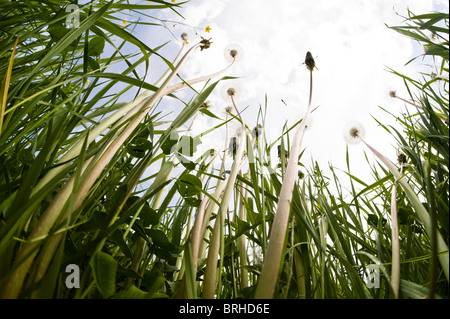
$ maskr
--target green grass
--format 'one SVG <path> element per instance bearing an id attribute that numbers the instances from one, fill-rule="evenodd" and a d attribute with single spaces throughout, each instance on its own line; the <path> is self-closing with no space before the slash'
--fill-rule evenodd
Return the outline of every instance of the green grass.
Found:
<path id="1" fill-rule="evenodd" d="M 163 56 L 159 53 L 164 44 L 151 48 L 134 35 L 133 29 L 142 24 L 156 33 L 166 23 L 154 18 L 155 10 L 178 10 L 180 4 L 161 1 L 136 5 L 123 1 L 100 1 L 80 7 L 80 26 L 71 29 L 64 23 L 70 14 L 60 2 L 49 0 L 36 2 L 6 2 L 1 3 L 0 94 L 0 297 L 5 298 L 236 298 L 331 299 L 448 298 L 449 179 L 448 72 L 448 14 L 434 13 L 408 16 L 403 25 L 389 28 L 417 41 L 427 49 L 424 55 L 433 65 L 420 74 L 405 75 L 389 69 L 393 76 L 403 80 L 409 96 L 390 95 L 408 104 L 406 114 L 389 114 L 399 125 L 389 126 L 374 119 L 397 143 L 399 159 L 389 159 L 375 150 L 358 129 L 351 131 L 352 139 L 363 141 L 372 182 L 363 181 L 349 164 L 354 149 L 347 148 L 347 168 L 330 167 L 328 176 L 314 160 L 308 165 L 302 160 L 302 136 L 307 119 L 299 117 L 292 127 L 284 127 L 277 140 L 269 141 L 264 132 L 267 109 L 271 107 L 266 99 L 256 116 L 257 128 L 249 127 L 240 116 L 241 106 L 230 96 L 233 107 L 222 120 L 208 109 L 208 98 L 220 82 L 233 80 L 224 73 L 228 68 L 194 79 L 175 79 L 191 54 L 199 54 L 211 44 L 206 40 L 189 44 L 180 41 L 180 51 L 172 56 Z M 199 136 L 180 130 L 184 125 L 191 127 L 200 112 L 221 122 Z M 221 131 L 227 136 L 223 146 L 203 154 L 196 153 L 196 145 L 210 133 Z M 194 94 L 175 115 L 160 105 L 167 99 L 179 99 L 178 90 L 189 90 Z M 299 71 L 311 73 L 309 104 L 322 92 L 313 91 L 314 61 L 308 54 L 305 63 Z M 155 84 L 143 81 L 149 70 L 162 60 L 167 70 Z M 76 265 L 80 268 L 79 288 L 67 288 L 67 265 Z M 229 123 L 239 123 L 241 130 L 234 153 L 230 145 Z M 121 13 L 131 13 L 144 18 L 124 24 Z M 200 91 L 191 91 L 193 83 L 204 83 Z M 375 275 L 378 285 L 372 286 L 369 275 Z M 419 58 L 407 63 L 421 63 Z"/>

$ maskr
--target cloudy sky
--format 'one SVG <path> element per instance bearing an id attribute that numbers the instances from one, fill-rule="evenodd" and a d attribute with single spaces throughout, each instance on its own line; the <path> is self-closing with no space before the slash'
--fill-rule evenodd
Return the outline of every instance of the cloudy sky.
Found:
<path id="1" fill-rule="evenodd" d="M 388 92 L 396 89 L 398 96 L 407 96 L 400 79 L 387 71 L 387 67 L 412 76 L 418 73 L 417 63 L 404 66 L 412 57 L 422 53 L 422 49 L 407 38 L 386 27 L 401 24 L 408 8 L 414 13 L 420 14 L 444 8 L 448 12 L 448 1 L 434 0 L 380 0 L 376 1 L 340 0 L 281 0 L 277 1 L 259 0 L 192 0 L 177 9 L 184 19 L 169 10 L 165 10 L 157 17 L 166 21 L 166 29 L 144 35 L 150 44 L 155 45 L 171 40 L 163 52 L 166 57 L 175 55 L 182 42 L 177 38 L 184 31 L 191 36 L 191 43 L 195 43 L 201 37 L 212 38 L 213 44 L 210 49 L 192 54 L 181 73 L 185 80 L 214 72 L 227 65 L 223 52 L 231 43 L 241 46 L 242 59 L 227 71 L 226 75 L 237 76 L 239 80 L 232 80 L 240 92 L 237 104 L 240 109 L 247 108 L 243 115 L 245 121 L 251 127 L 257 124 L 259 106 L 264 104 L 266 93 L 268 99 L 267 116 L 265 131 L 269 142 L 279 137 L 286 122 L 289 126 L 298 121 L 306 110 L 309 91 L 309 73 L 303 63 L 307 51 L 312 52 L 318 68 L 313 74 L 314 80 L 312 106 L 318 108 L 313 114 L 313 122 L 302 144 L 306 149 L 303 161 L 309 167 L 313 157 L 325 170 L 330 162 L 340 168 L 345 169 L 346 142 L 343 138 L 343 131 L 348 122 L 354 120 L 361 122 L 366 129 L 366 140 L 394 161 L 396 157 L 395 143 L 372 118 L 373 116 L 387 123 L 393 120 L 378 108 L 383 107 L 395 114 L 405 111 L 406 105 L 389 97 Z M 215 113 L 223 117 L 223 109 L 230 104 L 223 99 L 219 89 L 209 97 Z M 363 145 L 350 146 L 352 166 L 365 161 Z M 206 130 L 214 123 L 210 118 L 203 116 L 196 123 L 193 134 L 198 134 Z M 204 137 L 203 148 L 216 146 L 221 137 L 209 138 Z M 180 108 L 179 102 L 173 99 L 165 102 L 168 108 Z M 189 91 L 177 94 L 188 97 Z M 209 25 L 210 33 L 204 32 Z"/>

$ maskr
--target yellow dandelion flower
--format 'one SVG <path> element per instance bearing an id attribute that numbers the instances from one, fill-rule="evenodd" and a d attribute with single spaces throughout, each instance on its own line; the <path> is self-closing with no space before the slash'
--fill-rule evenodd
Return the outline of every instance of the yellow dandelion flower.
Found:
<path id="1" fill-rule="evenodd" d="M 146 1 L 149 3 L 151 3 L 151 1 Z"/>
<path id="2" fill-rule="evenodd" d="M 124 19 L 123 21 L 123 25 L 125 25 L 127 23 L 127 19 Z"/>
<path id="3" fill-rule="evenodd" d="M 177 0 L 172 0 L 172 3 L 175 3 L 176 1 Z"/>
<path id="4" fill-rule="evenodd" d="M 211 29 L 210 25 L 209 27 L 208 25 L 205 29 L 205 32 L 209 33 Z"/>
<path id="5" fill-rule="evenodd" d="M 89 79 L 87 79 L 85 83 L 88 84 L 89 84 Z"/>

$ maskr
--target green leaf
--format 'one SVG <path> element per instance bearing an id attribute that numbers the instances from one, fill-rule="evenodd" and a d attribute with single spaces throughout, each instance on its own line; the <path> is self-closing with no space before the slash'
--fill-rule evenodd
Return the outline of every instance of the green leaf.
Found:
<path id="1" fill-rule="evenodd" d="M 199 207 L 201 203 L 201 200 L 195 197 L 186 197 L 184 198 L 186 202 L 186 203 L 190 205 L 191 206 L 195 207 Z"/>
<path id="2" fill-rule="evenodd" d="M 194 268 L 192 256 L 192 251 L 191 244 L 188 242 L 184 255 L 186 268 L 186 285 L 187 295 L 188 299 L 196 299 L 197 297 L 196 287 L 197 285 L 195 278 L 196 270 L 194 270 Z"/>
<path id="3" fill-rule="evenodd" d="M 153 209 L 150 206 L 147 202 L 145 202 L 140 213 L 140 217 L 142 218 L 143 224 L 144 227 L 148 227 L 150 225 L 155 225 L 159 224 L 160 215 Z"/>
<path id="4" fill-rule="evenodd" d="M 429 289 L 427 288 L 412 282 L 405 280 L 401 279 L 400 284 L 400 291 L 405 297 L 413 299 L 422 299 L 426 297 L 429 293 Z M 441 296 L 437 295 L 436 294 L 435 298 L 439 299 L 443 298 Z"/>
<path id="5" fill-rule="evenodd" d="M 161 150 L 162 150 L 164 154 L 169 155 L 173 150 L 173 146 L 177 144 L 178 140 L 178 133 L 173 131 L 169 134 L 170 138 L 166 138 L 162 144 L 161 145 Z"/>
<path id="6" fill-rule="evenodd" d="M 105 44 L 105 40 L 104 38 L 99 36 L 95 36 L 89 41 L 88 46 L 88 55 L 92 57 L 99 57 L 104 50 Z"/>
<path id="7" fill-rule="evenodd" d="M 428 45 L 430 46 L 425 46 L 426 53 L 424 54 L 429 55 L 435 55 L 440 56 L 445 59 L 448 60 L 449 58 L 449 51 L 447 46 L 447 48 L 441 45 Z"/>
<path id="8" fill-rule="evenodd" d="M 117 267 L 118 265 L 115 259 L 110 255 L 104 252 L 98 251 L 92 257 L 90 261 L 90 265 L 92 268 L 93 276 L 98 289 L 103 298 L 108 298 L 115 294 L 116 287 L 115 280 Z"/>
<path id="9" fill-rule="evenodd" d="M 91 57 L 87 57 L 87 61 L 88 65 L 91 70 L 96 70 L 100 69 L 100 65 L 99 64 L 95 59 Z"/>
<path id="10" fill-rule="evenodd" d="M 195 169 L 196 165 L 195 163 L 189 160 L 180 154 L 176 153 L 175 155 L 180 162 L 187 170 L 191 171 Z"/>
<path id="11" fill-rule="evenodd" d="M 190 118 L 195 114 L 200 107 L 205 101 L 221 80 L 234 79 L 234 77 L 224 77 L 219 80 L 215 82 L 208 87 L 194 98 L 188 106 L 184 108 L 173 122 L 171 127 L 176 129 L 182 125 Z"/>
<path id="12" fill-rule="evenodd" d="M 122 251 L 125 255 L 131 258 L 132 258 L 132 254 L 131 251 L 128 246 L 123 237 L 123 234 L 121 230 L 120 229 L 116 229 L 108 238 L 111 242 L 115 243 Z"/>
<path id="13" fill-rule="evenodd" d="M 210 111 L 209 110 L 204 108 L 200 108 L 199 111 L 204 114 L 210 117 L 221 120 L 220 118 L 215 115 Z"/>
<path id="14" fill-rule="evenodd" d="M 170 241 L 168 239 L 165 234 L 165 233 L 160 230 L 148 229 L 146 231 L 149 236 L 152 239 L 153 243 L 160 247 L 167 247 L 171 245 Z"/>
<path id="15" fill-rule="evenodd" d="M 236 215 L 237 224 L 237 228 L 235 234 L 236 237 L 238 237 L 241 235 L 245 234 L 248 230 L 252 229 L 252 227 L 248 222 L 244 221 L 238 217 Z"/>
<path id="16" fill-rule="evenodd" d="M 198 177 L 190 174 L 181 175 L 177 183 L 179 193 L 184 197 L 192 197 L 197 195 L 200 193 L 200 189 L 202 189 L 202 183 Z"/>
<path id="17" fill-rule="evenodd" d="M 145 138 L 139 137 L 137 137 L 132 140 L 128 146 L 127 144 L 127 152 L 132 156 L 137 158 L 141 158 L 145 157 L 146 154 L 153 146 L 151 142 Z"/>
<path id="18" fill-rule="evenodd" d="M 53 25 L 49 26 L 48 31 L 53 41 L 57 42 L 67 35 L 67 34 L 69 30 L 61 24 L 51 24 Z"/>

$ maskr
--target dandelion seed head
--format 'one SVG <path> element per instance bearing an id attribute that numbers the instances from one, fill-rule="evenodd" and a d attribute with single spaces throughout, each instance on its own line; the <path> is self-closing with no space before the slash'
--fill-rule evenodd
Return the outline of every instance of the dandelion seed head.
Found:
<path id="1" fill-rule="evenodd" d="M 241 46 L 237 44 L 231 44 L 227 46 L 224 51 L 224 56 L 227 62 L 229 62 L 229 63 L 241 61 L 243 57 L 243 50 Z"/>
<path id="2" fill-rule="evenodd" d="M 277 149 L 278 151 L 278 158 L 282 159 L 281 158 L 282 153 L 281 150 L 281 145 L 278 145 Z M 289 151 L 286 149 L 285 148 L 284 157 L 287 159 L 289 156 Z"/>
<path id="3" fill-rule="evenodd" d="M 352 122 L 347 125 L 345 130 L 344 133 L 344 138 L 348 144 L 358 144 L 364 136 L 365 135 L 365 131 L 363 126 L 358 122 Z"/>
<path id="4" fill-rule="evenodd" d="M 226 102 L 230 102 L 230 97 L 233 97 L 234 101 L 236 101 L 239 99 L 241 90 L 240 86 L 235 82 L 228 82 L 230 83 L 225 83 L 221 88 L 220 92 L 222 97 Z"/>
<path id="5" fill-rule="evenodd" d="M 180 37 L 183 42 L 183 43 L 187 44 L 190 42 L 197 42 L 198 34 L 195 29 L 195 28 L 190 26 L 184 25 L 186 26 L 181 26 L 180 29 L 181 34 Z"/>
<path id="6" fill-rule="evenodd" d="M 312 71 L 313 70 L 315 66 L 315 62 L 313 56 L 312 58 L 312 54 L 308 51 L 305 58 L 305 63 L 308 69 L 308 70 Z"/>
<path id="7" fill-rule="evenodd" d="M 202 109 L 207 109 L 211 107 L 211 105 L 210 101 L 205 101 L 207 102 L 202 103 L 199 108 Z"/>
<path id="8" fill-rule="evenodd" d="M 202 37 L 201 36 L 202 40 L 199 42 L 201 43 L 200 48 L 202 52 L 205 49 L 211 48 L 210 47 L 213 42 L 211 42 L 211 37 L 210 39 L 206 39 Z"/>
<path id="9" fill-rule="evenodd" d="M 400 152 L 398 155 L 397 160 L 399 164 L 406 164 L 407 162 L 407 156 L 405 154 Z"/>

